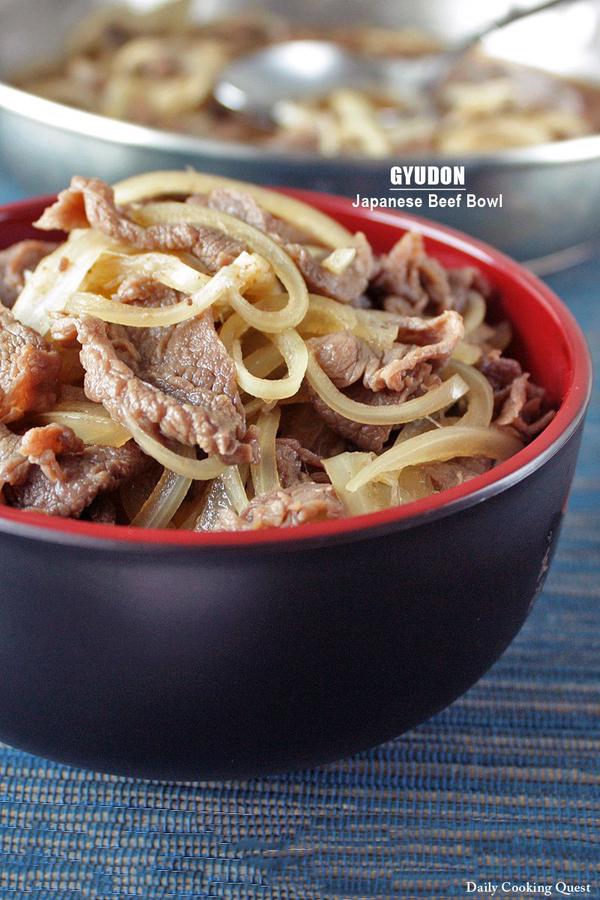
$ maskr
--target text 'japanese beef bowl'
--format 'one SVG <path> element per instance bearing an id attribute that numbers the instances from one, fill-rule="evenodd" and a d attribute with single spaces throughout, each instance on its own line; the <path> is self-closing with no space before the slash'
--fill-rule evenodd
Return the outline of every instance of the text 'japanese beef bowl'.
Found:
<path id="1" fill-rule="evenodd" d="M 59 196 L 17 203 L 0 210 L 0 508 L 0 739 L 33 752 L 100 770 L 170 778 L 245 776 L 329 761 L 397 735 L 448 704 L 476 681 L 515 636 L 544 581 L 572 479 L 591 379 L 586 343 L 570 313 L 546 287 L 514 262 L 473 239 L 411 217 L 365 212 L 345 199 L 305 192 L 281 192 L 188 171 L 147 173 L 111 187 L 98 179 L 76 177 Z"/>

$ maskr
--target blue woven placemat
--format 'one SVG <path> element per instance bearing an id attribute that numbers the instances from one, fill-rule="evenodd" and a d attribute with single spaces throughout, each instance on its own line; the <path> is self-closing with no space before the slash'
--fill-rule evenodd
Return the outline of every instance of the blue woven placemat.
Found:
<path id="1" fill-rule="evenodd" d="M 588 420 L 580 463 L 559 549 L 545 589 L 523 631 L 490 673 L 449 709 L 398 740 L 326 768 L 248 782 L 196 784 L 170 784 L 114 778 L 54 764 L 0 745 L 0 899 L 68 900 L 137 897 L 146 900 L 209 898 L 328 900 L 332 898 L 445 898 L 467 895 L 467 881 L 532 887 L 530 894 L 497 892 L 496 896 L 544 896 L 542 886 L 561 883 L 591 887 L 577 897 L 600 897 L 600 401 L 596 393 Z M 584 326 L 599 366 L 600 353 L 599 259 L 549 279 Z"/>

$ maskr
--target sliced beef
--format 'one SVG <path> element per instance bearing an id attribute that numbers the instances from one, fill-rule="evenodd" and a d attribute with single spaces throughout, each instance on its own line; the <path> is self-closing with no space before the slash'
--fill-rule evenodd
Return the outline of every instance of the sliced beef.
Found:
<path id="1" fill-rule="evenodd" d="M 311 253 L 305 245 L 314 243 L 314 239 L 299 229 L 265 210 L 246 192 L 226 188 L 214 189 L 207 197 L 197 195 L 190 199 L 234 216 L 262 231 L 283 245 L 294 260 L 312 291 L 335 299 L 346 304 L 354 304 L 366 290 L 373 270 L 373 258 L 370 246 L 362 234 L 357 234 L 354 239 L 357 252 L 355 258 L 340 275 L 327 270 Z"/>
<path id="2" fill-rule="evenodd" d="M 308 469 L 322 470 L 323 467 L 319 456 L 303 447 L 295 438 L 276 438 L 276 463 L 281 484 L 284 489 L 288 488 L 302 481 L 310 480 Z"/>
<path id="3" fill-rule="evenodd" d="M 320 459 L 326 459 L 348 450 L 345 440 L 332 429 L 327 426 L 322 417 L 315 415 L 315 410 L 312 404 L 302 403 L 283 406 L 280 424 L 279 433 L 283 438 L 290 438 L 296 440 L 303 448 L 309 448 Z"/>
<path id="4" fill-rule="evenodd" d="M 144 276 L 131 276 L 123 280 L 113 298 L 123 303 L 155 307 L 175 304 L 182 296 L 175 290 L 150 277 Z"/>
<path id="5" fill-rule="evenodd" d="M 127 243 L 141 250 L 186 251 L 193 253 L 203 264 L 209 272 L 214 272 L 233 261 L 244 249 L 241 243 L 214 229 L 185 222 L 153 225 L 146 228 L 132 221 L 123 210 L 118 209 L 115 204 L 113 189 L 100 179 L 74 176 L 70 188 L 60 193 L 56 202 L 46 210 L 36 224 L 38 228 L 52 230 L 57 228 L 68 231 L 89 226 L 96 228 L 113 239 Z"/>
<path id="6" fill-rule="evenodd" d="M 494 325 L 483 322 L 469 333 L 467 339 L 468 343 L 479 348 L 484 356 L 486 356 L 496 350 L 501 351 L 505 350 L 510 344 L 512 339 L 512 329 L 508 321 L 504 320 Z"/>
<path id="7" fill-rule="evenodd" d="M 447 272 L 437 261 L 426 253 L 422 235 L 415 232 L 407 232 L 394 246 L 389 254 L 381 256 L 376 264 L 376 271 L 371 283 L 371 290 L 383 300 L 384 309 L 404 315 L 424 313 L 432 308 L 437 311 L 445 310 L 451 306 L 451 290 Z"/>
<path id="8" fill-rule="evenodd" d="M 318 394 L 309 389 L 310 397 L 314 408 L 325 424 L 342 438 L 360 449 L 379 453 L 387 441 L 392 430 L 392 426 L 388 425 L 363 424 L 344 417 L 330 408 L 321 398 Z M 389 405 L 400 402 L 398 396 L 386 391 L 375 393 L 366 388 L 359 382 L 344 391 L 350 398 L 362 403 L 373 405 Z"/>
<path id="9" fill-rule="evenodd" d="M 375 393 L 360 382 L 368 365 L 378 361 L 378 357 L 364 341 L 349 332 L 340 332 L 318 338 L 310 339 L 308 343 L 321 367 L 331 380 L 351 398 L 358 402 L 375 405 L 384 405 L 394 402 L 399 402 L 399 396 L 387 391 Z M 383 425 L 362 424 L 346 418 L 330 408 L 309 384 L 308 391 L 311 402 L 319 416 L 327 426 L 345 440 L 362 449 L 379 452 L 391 434 L 391 426 Z"/>
<path id="10" fill-rule="evenodd" d="M 23 435 L 15 434 L 0 424 L 0 486 L 3 490 L 4 499 L 9 505 L 24 509 L 32 509 L 53 515 L 78 518 L 83 512 L 101 493 L 115 491 L 122 482 L 131 477 L 145 465 L 145 457 L 132 440 L 120 448 L 85 446 L 69 428 L 54 424 L 31 429 Z"/>
<path id="11" fill-rule="evenodd" d="M 21 440 L 21 436 L 12 432 L 4 425 L 0 423 L 0 497 L 1 499 L 3 485 L 20 484 L 27 476 L 30 466 L 28 460 L 19 451 Z"/>
<path id="12" fill-rule="evenodd" d="M 216 530 L 231 530 L 235 531 L 252 530 L 274 527 L 292 527 L 308 523 L 339 518 L 344 515 L 344 508 L 331 485 L 311 482 L 301 482 L 287 489 L 280 489 L 255 497 L 240 517 L 228 510 L 221 513 L 216 524 Z"/>
<path id="13" fill-rule="evenodd" d="M 131 220 L 124 211 L 116 208 L 113 189 L 100 179 L 74 176 L 70 188 L 62 192 L 55 203 L 45 211 L 35 226 L 48 230 L 59 228 L 65 230 L 89 226 L 97 228 L 110 237 L 144 250 L 183 250 L 193 253 L 211 273 L 234 261 L 244 248 L 243 244 L 212 228 L 185 222 L 153 225 L 145 228 Z M 342 274 L 337 275 L 324 268 L 301 243 L 289 242 L 286 238 L 297 234 L 283 229 L 283 223 L 278 228 L 282 235 L 271 232 L 282 244 L 296 262 L 311 289 L 345 303 L 353 303 L 365 292 L 372 270 L 372 254 L 370 246 L 363 235 L 355 235 L 356 257 Z M 208 202 L 213 208 L 229 210 L 235 207 L 240 218 L 272 227 L 274 217 L 264 221 L 264 214 L 253 200 L 246 195 L 232 197 L 233 191 L 214 191 Z"/>
<path id="14" fill-rule="evenodd" d="M 369 405 L 389 405 L 403 402 L 411 397 L 418 396 L 440 383 L 438 371 L 445 363 L 462 337 L 464 331 L 460 314 L 449 310 L 434 319 L 423 319 L 416 317 L 402 317 L 399 321 L 399 342 L 382 354 L 375 353 L 364 341 L 349 332 L 341 332 L 310 340 L 309 344 L 317 360 L 330 379 L 352 399 Z M 391 426 L 361 424 L 341 416 L 327 406 L 318 394 L 309 386 L 309 396 L 316 410 L 328 426 L 361 449 L 380 452 L 391 432 Z"/>
<path id="15" fill-rule="evenodd" d="M 85 511 L 84 516 L 87 520 L 95 522 L 99 524 L 108 524 L 113 525 L 118 523 L 118 506 L 114 496 L 108 493 L 98 496 Z"/>
<path id="16" fill-rule="evenodd" d="M 428 463 L 418 468 L 429 479 L 435 491 L 442 491 L 459 485 L 489 470 L 494 465 L 492 461 L 484 457 L 457 457 L 448 461 Z"/>
<path id="17" fill-rule="evenodd" d="M 357 251 L 355 258 L 342 273 L 337 274 L 328 270 L 317 260 L 303 244 L 286 244 L 285 248 L 295 262 L 312 292 L 332 298 L 342 303 L 350 305 L 361 305 L 361 299 L 367 288 L 373 271 L 373 260 L 371 248 L 363 234 L 357 233 L 353 238 L 353 245 Z"/>
<path id="18" fill-rule="evenodd" d="M 523 373 L 515 378 L 509 388 L 499 414 L 495 420 L 495 424 L 510 426 L 516 429 L 521 436 L 530 439 L 543 430 L 555 415 L 555 411 L 548 408 L 544 389 L 532 383 L 529 379 L 529 373 Z"/>
<path id="19" fill-rule="evenodd" d="M 100 493 L 115 491 L 122 482 L 133 476 L 139 467 L 143 465 L 143 455 L 135 443 L 131 441 L 119 448 L 87 446 L 82 453 L 64 455 L 60 460 L 63 477 L 57 481 L 50 481 L 39 467 L 32 467 L 26 480 L 18 486 L 5 489 L 5 495 L 10 505 L 25 509 L 33 509 L 57 516 L 78 518 Z"/>
<path id="20" fill-rule="evenodd" d="M 27 458 L 30 464 L 39 466 L 42 473 L 51 481 L 63 481 L 65 476 L 58 458 L 66 453 L 79 454 L 83 452 L 85 445 L 70 428 L 54 423 L 42 427 L 35 427 L 28 430 L 22 437 L 19 449 L 20 454 Z"/>
<path id="21" fill-rule="evenodd" d="M 276 440 L 276 459 L 277 469 L 281 485 L 285 489 L 301 481 L 302 479 L 302 462 L 296 448 L 301 446 L 298 442 L 288 438 L 286 439 L 280 438 Z"/>
<path id="22" fill-rule="evenodd" d="M 406 317 L 400 321 L 397 342 L 381 358 L 378 363 L 371 361 L 367 366 L 364 378 L 364 385 L 375 391 L 387 389 L 398 392 L 405 392 L 408 387 L 414 396 L 416 384 L 425 384 L 431 380 L 431 376 L 445 364 L 464 335 L 464 328 L 461 315 L 452 310 L 448 310 L 433 319 L 422 319 L 418 317 Z"/>
<path id="23" fill-rule="evenodd" d="M 367 343 L 348 331 L 337 332 L 323 337 L 310 339 L 309 344 L 320 366 L 338 388 L 345 388 L 362 378 L 365 386 L 373 391 L 389 390 L 404 394 L 408 385 L 413 394 L 416 384 L 430 381 L 432 375 L 446 363 L 464 334 L 464 329 L 461 316 L 451 309 L 432 319 L 423 319 L 416 316 L 403 316 L 398 319 L 398 338 L 392 347 L 382 353 L 376 353 Z"/>
<path id="24" fill-rule="evenodd" d="M 91 317 L 68 321 L 66 327 L 74 327 L 82 347 L 80 356 L 85 372 L 85 391 L 88 398 L 103 404 L 115 420 L 127 427 L 128 418 L 132 418 L 147 432 L 190 446 L 198 445 L 208 454 L 217 454 L 227 463 L 249 462 L 256 457 L 252 430 L 247 429 L 236 385 L 234 365 L 215 332 L 211 311 L 170 328 L 139 329 L 111 326 Z"/>
<path id="25" fill-rule="evenodd" d="M 4 250 L 0 251 L 0 303 L 9 308 L 12 307 L 24 286 L 27 272 L 33 271 L 41 260 L 56 248 L 59 244 L 30 239 L 19 242 Z"/>
<path id="26" fill-rule="evenodd" d="M 86 188 L 91 197 L 92 192 L 98 197 L 103 196 L 107 201 L 110 196 L 114 194 L 105 182 L 98 179 L 86 179 L 79 176 L 73 176 L 70 187 L 60 192 L 55 202 L 44 210 L 40 218 L 33 225 L 42 230 L 52 231 L 57 229 L 69 232 L 76 229 L 89 227 L 91 223 L 88 219 L 83 192 Z"/>
<path id="27" fill-rule="evenodd" d="M 389 253 L 380 257 L 376 264 L 375 274 L 371 283 L 371 291 L 380 301 L 386 310 L 403 315 L 441 313 L 449 308 L 462 313 L 472 292 L 479 294 L 485 299 L 491 295 L 491 288 L 486 278 L 474 267 L 447 269 L 426 253 L 423 237 L 416 232 L 407 232 L 396 244 Z"/>
<path id="28" fill-rule="evenodd" d="M 451 307 L 460 313 L 464 311 L 471 294 L 475 293 L 487 300 L 493 292 L 490 283 L 476 267 L 466 266 L 447 270 L 451 296 Z"/>
<path id="29" fill-rule="evenodd" d="M 494 350 L 483 357 L 479 363 L 479 367 L 490 383 L 497 398 L 500 394 L 501 403 L 506 398 L 502 395 L 505 389 L 510 386 L 513 381 L 522 374 L 522 367 L 518 361 L 509 357 L 502 356 L 499 350 Z"/>
<path id="30" fill-rule="evenodd" d="M 524 373 L 517 376 L 508 387 L 504 401 L 498 415 L 495 420 L 498 425 L 512 425 L 515 421 L 519 419 L 521 412 L 528 399 L 528 393 L 529 373 Z"/>
<path id="31" fill-rule="evenodd" d="M 271 237 L 281 243 L 314 243 L 310 236 L 299 228 L 272 214 L 259 205 L 251 195 L 243 191 L 224 187 L 214 189 L 208 194 L 195 194 L 190 196 L 186 202 L 193 204 L 205 206 L 216 209 L 241 220 Z"/>
<path id="32" fill-rule="evenodd" d="M 481 359 L 479 367 L 490 383 L 494 392 L 494 424 L 513 427 L 523 438 L 530 439 L 540 432 L 554 417 L 555 411 L 550 408 L 544 389 L 530 381 L 529 373 L 524 373 L 519 362 L 509 357 L 502 357 L 500 350 L 492 350 Z"/>
<path id="33" fill-rule="evenodd" d="M 348 331 L 330 333 L 322 337 L 309 339 L 308 343 L 318 363 L 338 389 L 343 389 L 362 379 L 367 369 L 370 365 L 379 363 L 379 356 L 371 349 L 367 343 Z"/>
<path id="34" fill-rule="evenodd" d="M 0 306 L 0 422 L 8 423 L 20 418 L 26 413 L 46 411 L 53 406 L 56 400 L 61 362 L 58 353 L 50 349 L 42 337 L 36 332 L 17 321 L 8 309 Z"/>

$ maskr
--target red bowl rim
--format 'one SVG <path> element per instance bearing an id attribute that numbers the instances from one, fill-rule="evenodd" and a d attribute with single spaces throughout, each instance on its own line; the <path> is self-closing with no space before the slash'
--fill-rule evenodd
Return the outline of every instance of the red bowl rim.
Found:
<path id="1" fill-rule="evenodd" d="M 411 214 L 352 209 L 367 222 L 376 222 L 398 229 L 416 229 L 424 235 L 507 273 L 547 311 L 559 326 L 569 350 L 572 367 L 569 384 L 557 414 L 541 434 L 516 454 L 473 480 L 435 495 L 375 513 L 298 526 L 294 528 L 239 532 L 195 532 L 108 525 L 53 517 L 0 506 L 0 531 L 63 544 L 94 546 L 101 549 L 161 550 L 239 550 L 257 545 L 264 549 L 285 550 L 308 544 L 325 545 L 373 537 L 377 534 L 408 528 L 480 503 L 519 482 L 548 461 L 570 438 L 583 418 L 591 391 L 592 373 L 590 356 L 584 335 L 570 311 L 547 286 L 515 261 L 486 244 L 461 232 Z M 313 204 L 334 218 L 353 208 L 350 199 L 325 193 L 285 188 L 277 189 Z M 27 199 L 0 206 L 0 224 L 12 221 L 31 222 L 31 213 L 55 199 L 50 196 Z"/>

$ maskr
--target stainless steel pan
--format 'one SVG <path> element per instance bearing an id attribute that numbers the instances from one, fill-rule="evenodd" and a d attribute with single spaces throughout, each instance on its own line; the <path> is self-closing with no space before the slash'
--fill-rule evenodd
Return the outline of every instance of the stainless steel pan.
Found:
<path id="1" fill-rule="evenodd" d="M 503 195 L 503 209 L 424 210 L 424 214 L 478 236 L 520 259 L 541 257 L 596 238 L 600 231 L 600 135 L 474 157 L 398 158 L 374 161 L 365 159 L 326 159 L 319 156 L 272 153 L 246 145 L 196 138 L 138 126 L 71 109 L 0 83 L 0 167 L 32 193 L 53 191 L 67 184 L 72 173 L 97 174 L 111 181 L 143 170 L 191 165 L 204 170 L 264 183 L 306 187 L 349 195 L 388 196 L 390 166 L 400 163 L 465 163 L 467 190 L 479 195 Z M 600 79 L 600 0 L 574 0 L 563 7 L 510 26 L 489 39 L 488 50 L 498 57 L 529 63 L 572 77 Z M 457 38 L 511 5 L 501 0 L 480 4 L 467 0 L 411 0 L 402 4 L 368 0 L 309 0 L 302 4 L 271 0 L 267 7 L 310 21 L 367 21 L 388 25 L 416 24 L 441 37 Z M 4 77 L 26 63 L 52 58 L 60 49 L 66 30 L 99 4 L 96 0 L 0 0 L 0 75 Z M 249 6 L 241 0 L 204 0 L 197 17 L 204 18 Z"/>

